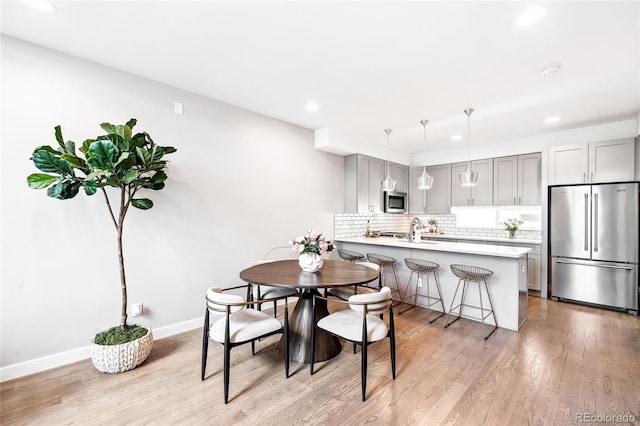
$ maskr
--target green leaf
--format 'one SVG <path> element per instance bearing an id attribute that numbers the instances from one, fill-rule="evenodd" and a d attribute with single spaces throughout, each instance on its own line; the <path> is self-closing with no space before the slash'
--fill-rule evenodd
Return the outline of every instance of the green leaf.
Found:
<path id="1" fill-rule="evenodd" d="M 63 147 L 64 143 L 63 137 L 61 131 L 61 126 L 59 125 L 55 127 L 55 137 L 59 144 Z"/>
<path id="2" fill-rule="evenodd" d="M 82 147 L 79 150 L 86 155 L 88 152 L 88 151 L 91 144 L 92 143 L 96 141 L 93 139 L 87 139 L 82 143 Z"/>
<path id="3" fill-rule="evenodd" d="M 132 133 L 131 128 L 125 125 L 117 125 L 115 129 L 116 134 L 121 137 L 125 140 L 127 140 L 131 139 L 131 135 Z"/>
<path id="4" fill-rule="evenodd" d="M 140 209 L 145 210 L 149 209 L 153 207 L 153 202 L 149 199 L 144 198 L 142 199 L 133 199 L 131 200 L 131 204 L 135 207 Z"/>
<path id="5" fill-rule="evenodd" d="M 126 124 L 130 129 L 133 129 L 137 123 L 137 120 L 135 118 L 131 118 Z"/>
<path id="6" fill-rule="evenodd" d="M 60 157 L 70 163 L 72 166 L 83 171 L 88 170 L 88 167 L 84 159 L 81 158 L 74 155 L 68 154 L 64 154 Z"/>
<path id="7" fill-rule="evenodd" d="M 47 189 L 47 194 L 48 196 L 59 199 L 67 199 L 75 197 L 78 193 L 81 182 L 69 180 L 65 180 L 57 182 L 57 184 Z"/>
<path id="8" fill-rule="evenodd" d="M 58 156 L 61 154 L 50 146 L 46 145 L 43 146 L 40 146 L 35 149 L 34 149 L 33 153 L 35 154 L 35 152 L 42 150 L 49 152 L 54 155 Z"/>
<path id="9" fill-rule="evenodd" d="M 51 175 L 39 173 L 35 173 L 27 176 L 27 182 L 29 187 L 35 189 L 42 189 L 47 187 L 59 180 L 59 176 L 55 175 Z"/>
<path id="10" fill-rule="evenodd" d="M 176 152 L 178 150 L 175 148 L 170 146 L 166 146 L 164 147 L 163 148 L 166 156 L 166 154 L 168 154 Z"/>
<path id="11" fill-rule="evenodd" d="M 163 147 L 158 146 L 154 145 L 151 152 L 151 161 L 154 162 L 160 160 L 164 155 L 164 151 Z"/>
<path id="12" fill-rule="evenodd" d="M 67 175 L 75 176 L 73 169 L 70 163 L 56 156 L 47 150 L 43 149 L 35 152 L 32 157 L 35 165 L 38 169 L 44 172 L 52 172 Z"/>
<path id="13" fill-rule="evenodd" d="M 165 181 L 167 178 L 167 176 L 165 172 L 163 171 L 158 171 L 151 177 L 150 181 L 153 183 L 159 183 Z"/>
<path id="14" fill-rule="evenodd" d="M 86 179 L 84 180 L 83 185 L 86 195 L 90 196 L 93 195 L 97 192 L 97 184 L 95 180 L 93 179 Z"/>
<path id="15" fill-rule="evenodd" d="M 132 182 L 134 180 L 139 176 L 139 174 L 137 170 L 130 170 L 121 178 L 122 182 L 127 184 Z"/>
<path id="16" fill-rule="evenodd" d="M 116 133 L 116 126 L 110 123 L 106 123 L 106 122 L 100 125 L 101 128 L 107 132 L 107 133 L 112 134 Z"/>
<path id="17" fill-rule="evenodd" d="M 138 158 L 139 158 L 143 165 L 146 165 L 147 163 L 150 159 L 150 153 L 146 150 L 143 149 L 139 147 L 136 147 L 136 153 Z"/>
<path id="18" fill-rule="evenodd" d="M 117 152 L 117 147 L 110 141 L 100 140 L 90 144 L 87 160 L 89 164 L 99 169 L 108 170 L 113 167 L 113 161 Z"/>
<path id="19" fill-rule="evenodd" d="M 75 142 L 71 141 L 68 141 L 64 143 L 64 147 L 66 151 L 70 154 L 75 155 Z"/>
<path id="20" fill-rule="evenodd" d="M 130 153 L 128 152 L 122 152 L 118 159 L 117 160 L 114 164 L 114 167 L 118 165 L 128 158 L 130 155 Z"/>

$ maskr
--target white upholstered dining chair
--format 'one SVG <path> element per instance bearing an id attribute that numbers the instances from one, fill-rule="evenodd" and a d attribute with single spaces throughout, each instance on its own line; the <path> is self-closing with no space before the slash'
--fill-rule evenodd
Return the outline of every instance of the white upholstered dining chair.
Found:
<path id="1" fill-rule="evenodd" d="M 312 320 L 310 374 L 314 375 L 314 358 L 316 329 L 321 329 L 326 332 L 361 346 L 361 375 L 362 401 L 366 400 L 366 389 L 368 345 L 388 337 L 390 344 L 390 350 L 392 377 L 395 381 L 396 369 L 395 331 L 391 293 L 391 288 L 384 287 L 378 292 L 367 294 L 357 294 L 350 297 L 347 301 L 336 300 L 333 302 L 347 304 L 350 308 L 337 311 L 321 319 L 316 324 L 315 311 Z M 388 326 L 380 316 L 388 312 Z M 314 296 L 313 303 L 318 299 L 327 299 L 320 296 Z"/>
<path id="2" fill-rule="evenodd" d="M 253 354 L 255 354 L 255 341 L 262 338 L 276 334 L 284 334 L 285 362 L 285 376 L 289 378 L 289 335 L 288 312 L 287 304 L 285 299 L 284 324 L 266 314 L 255 309 L 245 309 L 251 306 L 270 300 L 245 301 L 242 296 L 224 293 L 225 291 L 249 287 L 245 285 L 225 289 L 209 288 L 206 294 L 206 306 L 203 330 L 203 340 L 201 374 L 201 380 L 205 380 L 209 338 L 223 345 L 224 402 L 228 403 L 230 375 L 230 352 L 232 348 L 250 342 Z"/>

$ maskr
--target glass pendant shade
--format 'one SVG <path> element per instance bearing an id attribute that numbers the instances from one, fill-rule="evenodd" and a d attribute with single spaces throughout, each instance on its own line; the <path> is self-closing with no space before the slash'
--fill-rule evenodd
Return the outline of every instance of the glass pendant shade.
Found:
<path id="1" fill-rule="evenodd" d="M 417 178 L 418 189 L 422 190 L 426 190 L 431 188 L 432 187 L 434 178 L 427 173 L 426 166 L 425 166 L 423 170 L 423 173 Z"/>
<path id="2" fill-rule="evenodd" d="M 474 110 L 473 108 L 469 108 L 464 111 L 468 118 L 468 160 L 466 168 L 463 172 L 458 174 L 459 182 L 464 186 L 474 186 L 477 184 L 479 176 L 477 172 L 473 170 L 471 166 L 470 153 L 470 116 Z"/>
<path id="3" fill-rule="evenodd" d="M 389 136 L 393 129 L 385 129 L 385 133 L 387 134 L 388 149 L 387 158 L 387 171 L 385 179 L 381 183 L 383 191 L 387 192 L 391 192 L 395 190 L 396 182 L 391 178 L 389 170 L 390 170 L 389 161 Z"/>
<path id="4" fill-rule="evenodd" d="M 462 186 L 472 186 L 476 185 L 479 177 L 478 173 L 471 168 L 470 162 L 468 161 L 467 166 L 463 172 L 458 174 L 459 180 Z"/>
<path id="5" fill-rule="evenodd" d="M 433 177 L 429 175 L 425 166 L 423 169 L 423 173 L 418 177 L 417 182 L 418 189 L 422 190 L 426 190 L 431 188 L 433 183 Z M 420 122 L 423 126 L 424 133 L 425 153 L 426 155 L 426 126 L 430 120 L 421 120 Z"/>

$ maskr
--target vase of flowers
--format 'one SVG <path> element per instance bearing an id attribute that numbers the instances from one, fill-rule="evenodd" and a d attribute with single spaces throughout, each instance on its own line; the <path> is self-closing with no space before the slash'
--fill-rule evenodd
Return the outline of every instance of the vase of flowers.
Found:
<path id="1" fill-rule="evenodd" d="M 327 240 L 322 234 L 309 228 L 306 236 L 300 236 L 289 242 L 293 250 L 299 254 L 299 264 L 302 270 L 308 272 L 316 272 L 321 269 L 324 261 L 320 258 L 324 253 L 332 251 L 334 247 L 331 241 Z"/>
<path id="2" fill-rule="evenodd" d="M 435 218 L 431 218 L 427 221 L 430 226 L 429 232 L 433 233 L 437 233 L 438 229 L 438 223 L 436 219 Z"/>
<path id="3" fill-rule="evenodd" d="M 501 223 L 504 227 L 505 230 L 508 231 L 509 235 L 508 237 L 511 239 L 515 238 L 515 233 L 518 229 L 519 225 L 523 224 L 523 221 L 519 220 L 520 219 L 511 218 Z"/>

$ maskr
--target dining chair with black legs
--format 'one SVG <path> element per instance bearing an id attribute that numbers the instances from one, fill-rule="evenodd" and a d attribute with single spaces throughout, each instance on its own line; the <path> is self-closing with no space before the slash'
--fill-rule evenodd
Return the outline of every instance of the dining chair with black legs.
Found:
<path id="1" fill-rule="evenodd" d="M 289 336 L 288 307 L 285 299 L 284 325 L 278 320 L 256 309 L 245 309 L 257 304 L 272 301 L 267 299 L 251 301 L 245 301 L 242 296 L 224 293 L 227 291 L 248 288 L 248 284 L 224 289 L 214 287 L 209 289 L 206 294 L 206 306 L 203 330 L 203 341 L 201 371 L 201 380 L 205 380 L 209 338 L 223 345 L 224 402 L 228 404 L 230 375 L 230 352 L 232 348 L 247 343 L 251 343 L 252 354 L 255 354 L 255 341 L 276 334 L 284 334 L 285 362 L 285 376 L 289 378 Z"/>
<path id="2" fill-rule="evenodd" d="M 396 370 L 395 331 L 391 293 L 391 289 L 385 286 L 378 292 L 367 294 L 357 294 L 350 297 L 348 301 L 335 300 L 334 302 L 348 305 L 348 309 L 339 310 L 321 319 L 316 323 L 315 310 L 312 318 L 311 329 L 311 351 L 310 374 L 314 375 L 315 347 L 316 330 L 320 329 L 328 333 L 361 346 L 361 378 L 362 398 L 365 402 L 366 395 L 368 345 L 389 337 L 392 377 L 395 381 Z M 388 312 L 388 325 L 378 316 Z M 313 300 L 315 306 L 316 299 L 325 299 L 327 298 L 316 295 Z"/>

